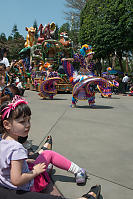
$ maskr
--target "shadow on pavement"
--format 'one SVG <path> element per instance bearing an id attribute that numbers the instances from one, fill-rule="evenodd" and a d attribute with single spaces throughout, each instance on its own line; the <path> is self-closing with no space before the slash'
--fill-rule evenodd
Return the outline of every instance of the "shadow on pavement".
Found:
<path id="1" fill-rule="evenodd" d="M 114 96 L 109 98 L 105 97 L 101 97 L 101 95 L 99 98 L 111 100 L 112 99 L 121 99 L 118 97 L 114 97 Z"/>
<path id="2" fill-rule="evenodd" d="M 70 182 L 75 183 L 75 177 L 66 176 L 62 175 L 55 175 L 56 170 L 54 169 L 53 169 L 51 177 L 53 180 L 55 184 L 56 181 L 65 182 Z M 87 178 L 85 182 L 85 183 L 76 184 L 79 186 L 85 186 L 87 181 Z"/>
<path id="3" fill-rule="evenodd" d="M 55 175 L 55 173 L 52 177 L 52 178 L 54 181 L 54 182 L 58 181 L 63 182 L 70 182 L 75 183 L 75 179 L 76 178 L 62 175 Z"/>
<path id="4" fill-rule="evenodd" d="M 111 99 L 121 99 L 118 97 L 111 97 Z"/>
<path id="5" fill-rule="evenodd" d="M 51 100 L 68 100 L 65 98 L 54 98 Z"/>
<path id="6" fill-rule="evenodd" d="M 77 105 L 76 108 L 82 108 L 80 109 L 84 108 L 92 110 L 95 109 L 113 109 L 115 107 L 107 106 L 96 105 L 92 108 L 90 108 L 89 105 L 87 106 L 88 105 L 82 106 Z"/>
<path id="7" fill-rule="evenodd" d="M 55 98 L 51 99 L 39 99 L 43 101 L 43 100 L 46 101 L 50 101 L 63 100 L 68 100 L 65 98 Z"/>
<path id="8" fill-rule="evenodd" d="M 109 98 L 104 98 L 109 100 L 114 99 L 121 99 L 118 97 L 113 97 Z"/>

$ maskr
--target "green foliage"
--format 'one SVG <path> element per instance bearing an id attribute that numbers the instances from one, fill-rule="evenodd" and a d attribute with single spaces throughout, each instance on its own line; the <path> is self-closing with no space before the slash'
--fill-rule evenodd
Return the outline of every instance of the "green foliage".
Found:
<path id="1" fill-rule="evenodd" d="M 35 35 L 36 40 L 38 37 L 38 28 L 37 21 L 35 19 L 33 26 L 35 29 L 36 27 Z"/>
<path id="2" fill-rule="evenodd" d="M 84 9 L 82 10 L 80 18 L 80 31 L 79 38 L 81 43 L 83 44 L 87 43 L 92 45 L 94 48 L 97 57 L 107 58 L 108 57 L 109 57 L 111 53 L 112 55 L 116 52 L 119 57 L 122 58 L 123 52 L 127 52 L 133 49 L 133 1 L 121 0 L 88 0 Z"/>
<path id="3" fill-rule="evenodd" d="M 23 47 L 24 49 L 24 45 L 25 41 L 23 37 L 18 37 L 20 38 L 14 38 L 13 40 L 9 40 L 7 44 L 9 49 L 9 60 L 16 59 L 20 58 L 19 57 L 19 54 L 18 54 Z"/>
<path id="4" fill-rule="evenodd" d="M 67 32 L 69 36 L 70 31 L 70 27 L 69 23 L 64 23 L 59 29 L 58 33 L 60 34 L 62 32 Z"/>
<path id="5" fill-rule="evenodd" d="M 18 29 L 16 24 L 14 24 L 12 31 L 12 35 L 14 36 L 17 31 L 18 33 Z"/>
<path id="6" fill-rule="evenodd" d="M 25 41 L 23 36 L 19 34 L 17 27 L 17 25 L 14 25 L 12 31 L 11 35 L 7 38 L 9 39 L 7 39 L 5 34 L 3 33 L 1 33 L 0 38 L 0 48 L 7 48 L 9 50 L 8 57 L 9 61 L 11 61 L 13 59 L 18 59 L 19 57 L 19 55 L 18 54 L 21 49 L 24 48 L 24 43 Z"/>
<path id="7" fill-rule="evenodd" d="M 19 39 L 19 38 L 23 37 L 23 36 L 19 34 L 18 29 L 16 23 L 13 27 L 12 31 L 11 36 L 12 37 L 15 39 Z"/>
<path id="8" fill-rule="evenodd" d="M 7 40 L 5 33 L 1 33 L 0 38 L 0 42 L 6 42 Z"/>

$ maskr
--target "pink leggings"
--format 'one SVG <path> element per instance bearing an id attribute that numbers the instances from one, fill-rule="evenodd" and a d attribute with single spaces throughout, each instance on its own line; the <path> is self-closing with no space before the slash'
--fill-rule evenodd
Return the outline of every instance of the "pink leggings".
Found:
<path id="1" fill-rule="evenodd" d="M 45 163 L 47 167 L 49 163 L 50 163 L 57 167 L 61 169 L 66 170 L 68 171 L 71 165 L 71 161 L 66 158 L 58 153 L 55 152 L 51 150 L 44 150 L 37 158 L 34 163 L 35 164 L 41 163 Z"/>

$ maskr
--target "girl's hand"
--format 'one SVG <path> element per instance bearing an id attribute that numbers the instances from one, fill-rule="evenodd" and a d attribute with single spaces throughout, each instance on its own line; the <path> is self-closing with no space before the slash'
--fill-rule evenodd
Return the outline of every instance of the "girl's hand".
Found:
<path id="1" fill-rule="evenodd" d="M 42 173 L 46 170 L 46 164 L 44 163 L 40 163 L 36 165 L 33 167 L 33 173 L 37 174 L 36 175 L 36 176 Z"/>

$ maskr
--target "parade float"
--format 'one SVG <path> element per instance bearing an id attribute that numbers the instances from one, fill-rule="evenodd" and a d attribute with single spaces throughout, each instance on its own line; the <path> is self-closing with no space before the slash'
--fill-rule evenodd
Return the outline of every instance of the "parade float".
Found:
<path id="1" fill-rule="evenodd" d="M 36 41 L 35 36 L 36 29 L 32 27 L 28 28 L 29 27 L 26 27 L 27 35 L 25 44 L 25 48 L 22 49 L 19 54 L 20 54 L 20 60 L 16 63 L 15 67 L 17 68 L 16 76 L 18 76 L 22 79 L 24 87 L 27 89 L 39 91 L 39 93 L 41 88 L 42 90 L 41 84 L 44 84 L 45 79 L 44 74 L 48 69 L 47 67 L 47 63 L 48 63 L 53 66 L 53 70 L 57 72 L 58 70 L 58 77 L 60 77 L 56 79 L 55 89 L 56 87 L 57 92 L 63 91 L 64 92 L 71 92 L 72 90 L 72 86 L 66 74 L 59 69 L 64 67 L 62 67 L 61 59 L 64 57 L 71 57 L 73 52 L 72 43 L 70 39 L 68 37 L 66 32 L 61 33 L 60 35 L 60 39 L 58 40 L 53 39 L 53 36 L 55 32 L 56 28 L 55 23 L 52 22 L 50 25 L 48 22 L 48 24 L 44 26 L 41 23 L 37 31 L 39 33 L 40 31 L 40 35 Z"/>

